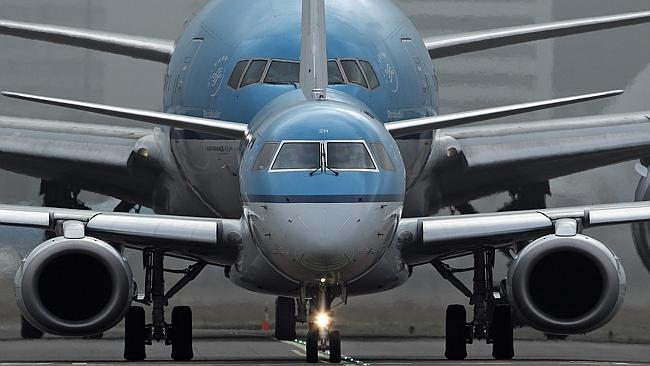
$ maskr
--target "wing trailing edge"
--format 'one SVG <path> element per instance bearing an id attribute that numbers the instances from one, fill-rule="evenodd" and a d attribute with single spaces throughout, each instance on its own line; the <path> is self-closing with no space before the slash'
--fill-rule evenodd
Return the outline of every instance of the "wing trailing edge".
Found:
<path id="1" fill-rule="evenodd" d="M 115 117 L 128 119 L 141 122 L 184 129 L 220 136 L 239 139 L 245 137 L 248 130 L 247 124 L 227 121 L 216 120 L 159 112 L 112 106 L 57 98 L 46 97 L 34 95 L 10 92 L 2 92 L 3 96 L 39 103 Z"/>
<path id="2" fill-rule="evenodd" d="M 460 126 L 462 125 L 532 112 L 606 98 L 623 94 L 624 90 L 609 91 L 562 98 L 497 107 L 459 113 L 415 119 L 391 122 L 385 124 L 386 129 L 395 137 L 397 137 L 445 128 Z"/>
<path id="3" fill-rule="evenodd" d="M 512 45 L 534 41 L 621 27 L 650 22 L 650 12 L 637 12 L 608 16 L 587 18 L 539 24 L 503 28 L 445 36 L 424 38 L 424 42 L 432 59 L 440 58 Z"/>
<path id="4" fill-rule="evenodd" d="M 23 38 L 43 41 L 127 56 L 167 64 L 170 60 L 175 47 L 174 42 L 170 41 L 122 34 L 76 28 L 60 26 L 4 20 L 0 19 L 0 34 Z"/>

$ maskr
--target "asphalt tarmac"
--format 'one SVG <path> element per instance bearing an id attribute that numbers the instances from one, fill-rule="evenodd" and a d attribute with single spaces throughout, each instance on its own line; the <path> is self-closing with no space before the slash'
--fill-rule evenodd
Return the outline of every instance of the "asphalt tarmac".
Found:
<path id="1" fill-rule="evenodd" d="M 439 339 L 354 339 L 343 339 L 343 353 L 347 356 L 342 364 L 349 365 L 432 365 L 445 364 L 468 365 L 610 365 L 650 365 L 650 345 L 599 343 L 570 341 L 558 342 L 516 341 L 516 359 L 512 361 L 495 361 L 491 359 L 491 346 L 479 343 L 468 346 L 469 359 L 462 362 L 448 362 L 442 357 L 444 350 L 444 341 Z M 0 341 L 0 366 L 30 364 L 47 365 L 51 364 L 72 365 L 130 365 L 122 360 L 122 340 L 118 338 L 89 340 L 47 338 L 40 340 L 5 339 Z M 195 358 L 191 365 L 226 364 L 291 365 L 304 363 L 304 346 L 299 342 L 282 342 L 266 337 L 249 337 L 240 335 L 233 337 L 203 338 L 195 339 L 194 348 Z M 162 344 L 155 344 L 147 349 L 148 358 L 144 364 L 160 364 L 181 365 L 185 364 L 171 362 L 169 355 L 171 350 Z M 321 362 L 326 363 L 327 355 L 321 353 Z"/>

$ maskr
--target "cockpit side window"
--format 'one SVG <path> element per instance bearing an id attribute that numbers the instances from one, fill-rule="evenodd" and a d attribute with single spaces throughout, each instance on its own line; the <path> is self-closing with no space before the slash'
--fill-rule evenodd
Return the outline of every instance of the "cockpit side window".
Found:
<path id="1" fill-rule="evenodd" d="M 362 69 L 365 74 L 368 81 L 368 85 L 371 90 L 377 88 L 380 84 L 377 76 L 371 64 L 367 61 L 360 60 L 359 62 Z"/>
<path id="2" fill-rule="evenodd" d="M 258 156 L 255 162 L 254 166 L 254 170 L 259 171 L 268 170 L 279 145 L 279 143 L 275 142 L 270 142 L 265 144 Z"/>
<path id="3" fill-rule="evenodd" d="M 336 170 L 375 170 L 376 167 L 364 143 L 362 142 L 327 142 L 327 158 L 328 168 Z"/>
<path id="4" fill-rule="evenodd" d="M 242 77 L 242 75 L 247 66 L 249 61 L 248 60 L 244 60 L 237 63 L 232 73 L 228 83 L 229 86 L 234 89 L 238 89 L 240 81 Z"/>
<path id="5" fill-rule="evenodd" d="M 344 70 L 348 80 L 351 83 L 357 84 L 365 88 L 368 88 L 368 83 L 367 83 L 359 65 L 356 60 L 342 60 L 341 64 Z"/>
<path id="6" fill-rule="evenodd" d="M 294 84 L 299 82 L 300 74 L 300 64 L 296 62 L 282 61 L 272 61 L 271 65 L 264 80 L 264 83 L 271 84 Z"/>
<path id="7" fill-rule="evenodd" d="M 320 142 L 287 142 L 282 144 L 282 146 L 273 164 L 272 170 L 311 170 L 320 168 L 321 164 L 321 157 Z"/>
<path id="8" fill-rule="evenodd" d="M 268 60 L 253 60 L 250 64 L 243 79 L 242 78 L 241 87 L 245 87 L 245 86 L 260 82 Z"/>
<path id="9" fill-rule="evenodd" d="M 334 85 L 345 84 L 345 81 L 342 73 L 336 60 L 329 60 L 327 66 L 328 64 L 328 84 L 330 85 Z"/>
<path id="10" fill-rule="evenodd" d="M 373 154 L 377 163 L 383 170 L 387 170 L 391 171 L 395 170 L 394 165 L 383 144 L 379 143 L 368 143 L 369 147 Z"/>

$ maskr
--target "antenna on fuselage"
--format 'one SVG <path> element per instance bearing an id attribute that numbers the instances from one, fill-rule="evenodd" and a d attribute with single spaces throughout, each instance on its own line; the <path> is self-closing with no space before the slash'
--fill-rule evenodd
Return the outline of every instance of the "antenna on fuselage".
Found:
<path id="1" fill-rule="evenodd" d="M 325 100 L 327 91 L 328 81 L 327 59 L 326 36 L 325 11 L 325 5 L 324 0 L 302 0 L 301 56 L 300 79 L 300 85 L 307 100 Z"/>

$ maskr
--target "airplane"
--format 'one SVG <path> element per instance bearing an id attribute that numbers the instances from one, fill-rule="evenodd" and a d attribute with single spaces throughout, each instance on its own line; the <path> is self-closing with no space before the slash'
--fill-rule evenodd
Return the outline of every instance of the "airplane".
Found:
<path id="1" fill-rule="evenodd" d="M 431 60 L 521 43 L 650 22 L 650 11 L 506 28 L 422 39 L 409 19 L 389 0 L 338 1 L 334 0 L 212 1 L 188 24 L 176 42 L 58 26 L 0 20 L 1 34 L 86 48 L 166 64 L 163 113 L 14 92 L 3 92 L 3 96 L 152 124 L 152 130 L 11 117 L 0 118 L 0 168 L 44 180 L 45 201 L 56 192 L 67 208 L 0 205 L 0 225 L 45 229 L 52 235 L 25 257 L 16 276 L 16 299 L 23 316 L 40 331 L 63 336 L 98 335 L 125 319 L 124 358 L 132 362 L 146 359 L 146 345 L 164 340 L 176 361 L 193 359 L 191 308 L 175 306 L 169 323 L 164 313 L 169 300 L 209 266 L 223 267 L 225 277 L 246 290 L 277 296 L 275 336 L 283 341 L 296 339 L 296 322 L 307 323 L 306 362 L 319 362 L 319 351 L 328 351 L 330 363 L 341 362 L 341 334 L 334 327 L 333 307 L 361 295 L 388 291 L 407 282 L 415 266 L 430 265 L 469 299 L 473 307 L 469 322 L 465 305 L 449 305 L 446 314 L 446 358 L 456 360 L 467 358 L 467 345 L 478 339 L 493 345 L 494 359 L 514 358 L 513 325 L 515 321 L 552 335 L 582 334 L 601 327 L 617 313 L 625 292 L 625 273 L 617 256 L 601 242 L 583 234 L 584 228 L 635 222 L 635 242 L 645 263 L 650 259 L 647 236 L 650 214 L 646 158 L 650 149 L 649 112 L 573 118 L 560 120 L 483 125 L 479 122 L 619 95 L 623 91 L 613 90 L 439 116 L 437 78 Z M 576 172 L 636 159 L 642 176 L 635 203 L 547 209 L 541 208 L 485 214 L 473 213 L 468 201 L 498 192 L 513 192 Z M 86 210 L 75 195 L 82 189 L 118 198 L 123 202 L 112 213 Z M 143 251 L 144 289 L 136 288 L 130 264 L 123 255 L 125 247 Z M 506 252 L 510 259 L 506 278 L 494 278 L 496 252 Z M 166 256 L 190 260 L 193 264 L 180 271 L 164 267 Z M 474 260 L 471 268 L 454 268 L 448 261 L 466 257 Z M 183 277 L 168 289 L 163 276 L 169 270 Z M 463 215 L 431 216 L 443 207 L 456 207 Z M 456 275 L 464 270 L 473 273 L 473 285 L 467 286 Z M 153 208 L 153 215 L 130 213 L 137 205 Z M 151 307 L 151 323 L 146 323 L 144 306 Z"/>

